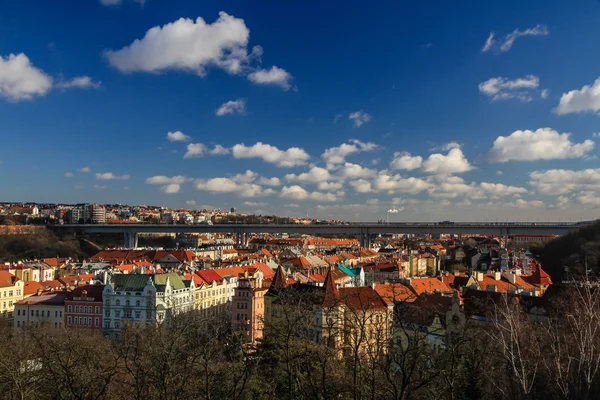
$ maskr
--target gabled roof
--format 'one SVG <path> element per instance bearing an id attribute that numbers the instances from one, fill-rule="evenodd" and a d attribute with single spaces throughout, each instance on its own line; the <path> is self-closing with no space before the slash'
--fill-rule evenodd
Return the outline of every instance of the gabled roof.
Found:
<path id="1" fill-rule="evenodd" d="M 73 286 L 75 286 L 75 282 L 80 283 L 87 282 L 94 277 L 94 274 L 82 274 L 80 275 L 72 275 L 63 277 L 58 279 L 61 283 L 68 287 Z"/>
<path id="2" fill-rule="evenodd" d="M 64 302 L 67 296 L 67 292 L 59 292 L 57 293 L 51 293 L 31 296 L 25 299 L 19 301 L 14 304 L 40 305 L 45 305 L 64 306 Z"/>
<path id="3" fill-rule="evenodd" d="M 19 278 L 18 278 L 12 274 L 7 271 L 0 271 L 0 287 L 7 287 L 14 286 L 17 281 L 19 281 Z"/>
<path id="4" fill-rule="evenodd" d="M 176 273 L 172 272 L 172 273 L 163 274 L 159 274 L 153 275 L 153 280 L 155 285 L 166 285 L 167 280 L 168 278 L 169 283 L 172 288 L 176 290 L 185 289 L 186 287 L 183 281 L 181 276 Z"/>
<path id="5" fill-rule="evenodd" d="M 436 278 L 413 278 L 410 283 L 411 288 L 419 295 L 426 293 L 433 293 L 439 291 L 443 293 L 451 293 L 452 289 L 448 285 Z"/>
<path id="6" fill-rule="evenodd" d="M 343 305 L 344 304 L 353 310 L 358 310 L 362 311 L 386 309 L 387 305 L 386 303 L 377 292 L 370 287 L 348 287 L 348 288 L 339 288 L 339 299 Z"/>
<path id="7" fill-rule="evenodd" d="M 31 295 L 37 293 L 38 289 L 43 291 L 45 287 L 41 284 L 39 282 L 33 281 L 27 281 L 25 282 L 24 283 L 24 289 L 23 291 L 25 295 Z"/>
<path id="8" fill-rule="evenodd" d="M 223 280 L 221 276 L 215 270 L 211 269 L 206 269 L 202 270 L 196 271 L 196 274 L 202 278 L 203 280 L 209 284 L 211 284 L 215 281 L 219 284 L 221 284 Z"/>
<path id="9" fill-rule="evenodd" d="M 387 304 L 402 303 L 407 303 L 415 301 L 417 296 L 413 290 L 407 286 L 401 283 L 384 283 L 375 285 L 375 290 L 380 296 Z"/>
<path id="10" fill-rule="evenodd" d="M 143 290 L 147 284 L 149 279 L 151 279 L 151 275 L 135 274 L 113 274 L 110 279 L 110 284 L 115 291 L 134 291 L 139 292 Z"/>

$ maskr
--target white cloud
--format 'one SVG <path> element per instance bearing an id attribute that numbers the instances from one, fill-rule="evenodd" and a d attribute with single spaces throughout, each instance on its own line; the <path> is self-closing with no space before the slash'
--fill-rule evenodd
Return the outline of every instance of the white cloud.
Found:
<path id="1" fill-rule="evenodd" d="M 193 72 L 200 76 L 205 76 L 207 68 L 213 66 L 220 68 L 231 74 L 239 74 L 245 72 L 252 58 L 262 53 L 261 47 L 255 47 L 250 55 L 248 52 L 249 30 L 242 19 L 236 18 L 224 12 L 220 12 L 219 17 L 214 23 L 208 24 L 200 16 L 195 20 L 182 18 L 162 26 L 156 26 L 148 30 L 143 38 L 139 39 L 117 51 L 106 50 L 104 54 L 108 59 L 111 65 L 123 72 L 143 71 L 156 73 L 167 70 L 181 70 Z"/>
<path id="2" fill-rule="evenodd" d="M 262 177 L 257 180 L 257 182 L 258 184 L 266 186 L 279 186 L 281 185 L 281 181 L 280 180 L 278 177 L 274 177 L 268 178 Z"/>
<path id="3" fill-rule="evenodd" d="M 302 173 L 298 175 L 294 174 L 286 174 L 285 179 L 289 181 L 297 181 L 309 183 L 316 183 L 326 181 L 332 178 L 328 170 L 324 168 L 313 166 L 308 172 Z"/>
<path id="4" fill-rule="evenodd" d="M 473 168 L 465 157 L 461 149 L 459 148 L 453 148 L 445 155 L 438 153 L 432 154 L 422 164 L 423 171 L 432 174 L 439 175 L 443 175 L 466 172 L 472 170 Z"/>
<path id="5" fill-rule="evenodd" d="M 160 190 L 166 194 L 174 194 L 179 192 L 181 188 L 180 184 L 175 183 L 171 183 L 161 187 Z"/>
<path id="6" fill-rule="evenodd" d="M 344 163 L 346 157 L 352 154 L 363 152 L 372 151 L 378 148 L 379 146 L 371 142 L 363 142 L 357 139 L 353 139 L 339 146 L 327 149 L 321 156 L 325 161 L 330 169 L 335 165 Z"/>
<path id="7" fill-rule="evenodd" d="M 594 192 L 584 191 L 579 193 L 579 194 L 575 196 L 575 200 L 580 204 L 587 206 L 597 207 L 600 206 L 600 195 L 599 197 L 597 193 Z M 559 199 L 559 205 L 561 204 L 560 201 L 560 196 Z"/>
<path id="8" fill-rule="evenodd" d="M 494 36 L 496 35 L 492 32 L 490 32 L 490 34 L 484 45 L 481 50 L 482 52 L 486 52 L 488 51 L 492 48 L 495 43 Z"/>
<path id="9" fill-rule="evenodd" d="M 44 96 L 52 89 L 52 78 L 41 70 L 33 66 L 29 59 L 23 52 L 19 54 L 11 54 L 5 58 L 0 55 L 0 95 L 10 101 L 16 102 L 23 100 L 30 100 L 37 96 Z"/>
<path id="10" fill-rule="evenodd" d="M 489 97 L 493 101 L 512 99 L 517 99 L 526 102 L 532 101 L 535 94 L 534 90 L 539 87 L 539 78 L 533 75 L 528 75 L 524 77 L 512 80 L 502 77 L 492 78 L 479 84 L 479 91 Z"/>
<path id="11" fill-rule="evenodd" d="M 578 190 L 589 191 L 600 190 L 600 169 L 571 170 L 559 169 L 553 169 L 544 171 L 534 171 L 530 173 L 530 179 L 529 184 L 534 187 L 538 193 L 548 195 L 557 195 L 564 194 Z"/>
<path id="12" fill-rule="evenodd" d="M 239 196 L 244 198 L 261 197 L 271 195 L 276 192 L 271 188 L 265 189 L 261 186 L 251 182 L 256 178 L 256 174 L 253 172 L 248 170 L 245 174 L 239 174 L 230 178 L 219 177 L 206 180 L 196 180 L 196 189 L 206 191 L 213 193 L 234 193 Z"/>
<path id="13" fill-rule="evenodd" d="M 65 177 L 70 178 L 74 177 L 74 174 L 71 172 L 66 172 L 65 175 Z"/>
<path id="14" fill-rule="evenodd" d="M 333 122 L 334 124 L 338 122 L 337 121 L 344 115 L 341 113 L 337 114 L 334 117 Z"/>
<path id="15" fill-rule="evenodd" d="M 195 204 L 196 206 L 196 201 L 194 200 L 187 200 L 185 203 L 188 205 L 194 206 Z"/>
<path id="16" fill-rule="evenodd" d="M 317 186 L 318 190 L 327 191 L 334 191 L 339 190 L 343 188 L 343 184 L 340 182 L 319 182 Z"/>
<path id="17" fill-rule="evenodd" d="M 509 51 L 512 47 L 516 39 L 520 37 L 529 36 L 545 36 L 549 34 L 548 28 L 544 25 L 537 24 L 535 27 L 527 29 L 523 31 L 516 29 L 511 33 L 506 35 L 500 40 L 496 42 L 494 33 L 492 32 L 486 41 L 481 51 L 485 52 L 489 51 L 493 49 L 500 53 Z"/>
<path id="18" fill-rule="evenodd" d="M 300 205 L 293 203 L 289 203 L 291 204 L 286 204 L 285 207 L 292 208 L 299 208 L 300 206 Z"/>
<path id="19" fill-rule="evenodd" d="M 108 186 L 104 185 L 98 185 L 96 184 L 92 186 L 96 189 L 103 190 L 109 189 L 108 188 Z"/>
<path id="20" fill-rule="evenodd" d="M 403 178 L 400 174 L 390 175 L 382 171 L 372 180 L 360 179 L 349 182 L 356 192 L 363 193 L 379 192 L 384 191 L 390 194 L 395 193 L 401 193 L 416 194 L 422 192 L 430 187 L 430 183 L 422 179 L 413 177 Z"/>
<path id="21" fill-rule="evenodd" d="M 320 202 L 333 202 L 338 200 L 338 195 L 331 193 L 313 192 L 309 192 L 300 186 L 296 185 L 286 186 L 282 188 L 279 196 L 285 199 L 306 200 L 308 199 Z"/>
<path id="22" fill-rule="evenodd" d="M 100 4 L 104 5 L 105 6 L 118 6 L 122 4 L 123 0 L 100 0 Z M 131 0 L 134 2 L 138 3 L 142 8 L 145 4 L 146 0 Z"/>
<path id="23" fill-rule="evenodd" d="M 496 172 L 497 175 L 502 176 L 504 174 L 503 171 L 499 170 Z"/>
<path id="24" fill-rule="evenodd" d="M 371 120 L 372 116 L 369 114 L 361 110 L 357 111 L 349 114 L 349 119 L 353 120 L 354 122 L 354 127 L 358 128 L 362 126 L 365 123 Z"/>
<path id="25" fill-rule="evenodd" d="M 545 207 L 544 201 L 536 200 L 527 201 L 523 199 L 517 199 L 513 202 L 504 204 L 505 207 L 516 208 L 523 208 L 527 209 L 532 208 L 541 208 Z"/>
<path id="26" fill-rule="evenodd" d="M 481 190 L 493 196 L 502 196 L 518 194 L 524 194 L 528 192 L 526 188 L 513 186 L 509 186 L 501 183 L 493 183 L 481 182 L 479 186 Z"/>
<path id="27" fill-rule="evenodd" d="M 223 116 L 233 114 L 245 114 L 246 110 L 246 105 L 245 100 L 241 99 L 232 100 L 222 104 L 216 112 L 216 116 Z"/>
<path id="28" fill-rule="evenodd" d="M 183 142 L 187 142 L 191 140 L 191 137 L 187 135 L 180 131 L 176 131 L 174 132 L 168 132 L 167 137 L 168 140 L 172 142 L 179 142 L 177 141 Z"/>
<path id="29" fill-rule="evenodd" d="M 572 90 L 566 93 L 562 94 L 558 105 L 554 110 L 554 112 L 560 115 L 585 112 L 596 112 L 600 111 L 600 78 L 597 78 L 592 85 L 586 85 L 578 90 Z"/>
<path id="30" fill-rule="evenodd" d="M 549 96 L 549 89 L 543 89 L 540 94 L 540 97 L 543 99 L 547 99 Z"/>
<path id="31" fill-rule="evenodd" d="M 274 146 L 260 142 L 259 142 L 252 146 L 246 146 L 243 144 L 236 144 L 232 149 L 233 157 L 237 159 L 252 158 L 261 158 L 263 161 L 274 164 L 280 167 L 292 167 L 306 164 L 310 157 L 302 148 L 292 147 L 284 151 Z"/>
<path id="32" fill-rule="evenodd" d="M 95 176 L 97 180 L 127 180 L 131 177 L 128 175 L 116 175 L 111 172 L 106 172 L 104 173 L 96 173 Z"/>
<path id="33" fill-rule="evenodd" d="M 262 202 L 258 202 L 246 201 L 243 203 L 245 206 L 252 207 L 263 207 L 268 205 L 268 203 Z"/>
<path id="34" fill-rule="evenodd" d="M 588 139 L 581 143 L 573 143 L 570 139 L 571 133 L 565 133 L 561 134 L 550 128 L 540 128 L 535 131 L 527 130 L 523 131 L 519 130 L 506 137 L 500 136 L 495 140 L 492 148 L 488 154 L 488 160 L 492 162 L 505 162 L 513 160 L 520 161 L 545 160 L 557 159 L 578 158 L 586 156 L 593 149 L 595 145 L 593 141 Z"/>
<path id="35" fill-rule="evenodd" d="M 351 179 L 372 177 L 376 175 L 377 171 L 369 168 L 363 167 L 360 165 L 346 162 L 343 166 L 340 167 L 337 171 L 336 177 L 344 179 L 347 178 Z"/>
<path id="36" fill-rule="evenodd" d="M 169 176 L 155 176 L 148 178 L 144 181 L 148 184 L 159 184 L 163 185 L 168 184 L 181 184 L 192 180 L 192 179 L 185 176 L 184 176 L 178 175 L 180 176 L 167 177 Z"/>
<path id="37" fill-rule="evenodd" d="M 87 167 L 83 167 L 79 169 L 79 172 L 86 173 L 92 172 L 90 168 L 86 166 Z"/>
<path id="38" fill-rule="evenodd" d="M 230 153 L 229 149 L 226 148 L 219 144 L 217 144 L 213 149 L 209 151 L 209 154 L 214 155 L 226 155 Z"/>
<path id="39" fill-rule="evenodd" d="M 520 37 L 527 36 L 545 36 L 549 34 L 549 31 L 546 26 L 538 24 L 534 28 L 530 28 L 523 31 L 516 29 L 511 33 L 505 36 L 504 41 L 500 46 L 500 51 L 503 52 L 510 50 L 516 39 Z"/>
<path id="40" fill-rule="evenodd" d="M 184 159 L 191 158 L 196 158 L 201 157 L 203 156 L 205 151 L 206 151 L 206 147 L 204 144 L 198 143 L 191 143 L 187 145 L 187 150 L 185 154 L 184 155 Z"/>
<path id="41" fill-rule="evenodd" d="M 79 88 L 84 89 L 93 88 L 95 89 L 101 86 L 101 81 L 94 81 L 88 76 L 79 76 L 81 77 L 76 77 L 70 80 L 60 82 L 56 83 L 56 87 L 62 89 Z"/>
<path id="42" fill-rule="evenodd" d="M 270 70 L 265 69 L 261 69 L 253 72 L 248 75 L 248 79 L 252 82 L 256 84 L 276 85 L 279 86 L 285 90 L 289 90 L 291 86 L 290 81 L 294 78 L 291 74 L 283 69 L 275 66 L 272 66 Z"/>
<path id="43" fill-rule="evenodd" d="M 421 167 L 423 160 L 422 156 L 411 156 L 411 154 L 407 152 L 396 152 L 392 161 L 390 164 L 390 168 L 398 170 L 413 170 Z"/>

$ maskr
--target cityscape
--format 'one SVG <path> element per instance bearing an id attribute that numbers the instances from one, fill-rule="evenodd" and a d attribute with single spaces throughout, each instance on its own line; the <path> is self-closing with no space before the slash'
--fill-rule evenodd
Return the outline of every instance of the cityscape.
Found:
<path id="1" fill-rule="evenodd" d="M 531 1 L 445 2 L 273 2 L 158 0 L 102 0 L 0 3 L 0 248 L 0 400 L 56 399 L 357 400 L 600 399 L 600 165 L 597 146 L 600 105 L 599 56 L 593 38 L 600 36 L 600 2 Z"/>

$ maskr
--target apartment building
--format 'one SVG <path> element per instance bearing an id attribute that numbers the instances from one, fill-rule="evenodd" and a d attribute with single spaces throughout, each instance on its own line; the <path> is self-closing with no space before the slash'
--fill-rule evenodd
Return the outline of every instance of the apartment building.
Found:
<path id="1" fill-rule="evenodd" d="M 15 303 L 15 328 L 35 327 L 64 328 L 64 314 L 65 300 L 68 295 L 66 292 L 55 292 L 57 293 L 38 294 L 19 301 Z"/>
<path id="2" fill-rule="evenodd" d="M 23 299 L 24 295 L 24 281 L 7 271 L 0 270 L 0 324 L 1 324 L 13 327 L 14 323 L 14 311 L 15 303 Z"/>
<path id="3" fill-rule="evenodd" d="M 102 334 L 103 320 L 103 295 L 104 285 L 83 285 L 75 288 L 68 296 L 65 300 L 65 325 L 67 328 L 76 329 L 84 332 L 92 336 Z"/>

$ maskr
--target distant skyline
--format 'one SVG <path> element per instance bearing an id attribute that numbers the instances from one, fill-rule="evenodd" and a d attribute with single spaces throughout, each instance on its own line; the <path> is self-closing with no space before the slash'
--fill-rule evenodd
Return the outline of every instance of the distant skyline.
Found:
<path id="1" fill-rule="evenodd" d="M 238 212 L 359 221 L 385 219 L 389 209 L 392 221 L 485 221 L 588 220 L 600 217 L 600 165 L 597 142 L 600 137 L 600 57 L 593 39 L 600 35 L 600 2 L 520 1 L 471 2 L 459 5 L 438 1 L 373 4 L 362 2 L 264 2 L 260 7 L 245 1 L 195 2 L 172 0 L 103 0 L 42 2 L 27 0 L 18 2 L 0 1 L 0 201 L 147 204 L 187 208 L 236 208 Z"/>

